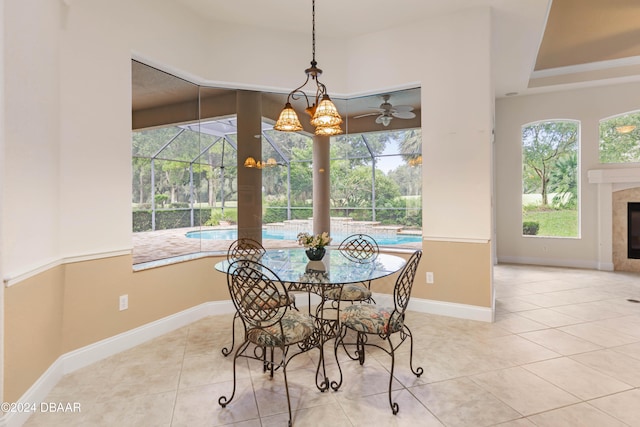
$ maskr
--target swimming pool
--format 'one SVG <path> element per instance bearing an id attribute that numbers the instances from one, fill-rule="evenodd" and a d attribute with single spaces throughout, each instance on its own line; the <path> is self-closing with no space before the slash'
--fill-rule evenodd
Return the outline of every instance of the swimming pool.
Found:
<path id="1" fill-rule="evenodd" d="M 238 237 L 237 229 L 218 229 L 216 230 L 193 231 L 185 233 L 187 238 L 192 238 L 210 240 L 236 240 Z M 394 245 L 421 242 L 423 238 L 419 235 L 396 234 L 395 236 L 371 235 L 379 245 Z M 279 232 L 262 230 L 262 239 L 290 240 L 295 241 L 298 233 L 285 231 Z M 332 243 L 336 244 L 347 238 L 347 234 L 342 235 L 338 233 L 332 235 L 333 241 Z"/>

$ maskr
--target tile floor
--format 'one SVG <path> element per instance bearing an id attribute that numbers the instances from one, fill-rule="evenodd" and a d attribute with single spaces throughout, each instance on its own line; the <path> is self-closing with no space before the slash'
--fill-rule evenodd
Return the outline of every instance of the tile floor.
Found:
<path id="1" fill-rule="evenodd" d="M 640 299 L 640 274 L 559 268 L 504 265 L 495 267 L 496 299 L 496 322 L 488 323 L 410 312 L 407 321 L 416 337 L 415 362 L 425 370 L 420 379 L 412 375 L 408 366 L 408 342 L 399 349 L 393 395 L 401 408 L 397 416 L 392 415 L 387 399 L 389 357 L 380 352 L 370 352 L 364 366 L 341 357 L 345 383 L 338 392 L 318 392 L 313 382 L 316 352 L 306 353 L 293 360 L 288 371 L 295 426 L 496 426 L 640 426 L 640 305 L 626 299 Z M 46 398 L 49 402 L 81 402 L 81 413 L 35 413 L 25 426 L 218 426 L 285 426 L 288 418 L 281 372 L 277 372 L 272 380 L 262 372 L 260 363 L 243 361 L 239 370 L 238 394 L 224 410 L 217 403 L 219 396 L 230 393 L 232 382 L 232 360 L 221 355 L 220 349 L 229 343 L 231 316 L 216 316 L 202 320 L 65 376 Z M 336 374 L 335 361 L 328 366 L 330 377 Z"/>

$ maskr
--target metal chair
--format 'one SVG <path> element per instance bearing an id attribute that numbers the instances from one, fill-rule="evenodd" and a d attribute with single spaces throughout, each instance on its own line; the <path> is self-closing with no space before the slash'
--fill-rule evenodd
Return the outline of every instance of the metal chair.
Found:
<path id="1" fill-rule="evenodd" d="M 339 246 L 340 253 L 353 262 L 360 263 L 369 263 L 374 262 L 379 253 L 379 248 L 377 243 L 374 238 L 366 234 L 359 233 L 346 237 Z M 341 288 L 332 289 L 325 294 L 326 299 L 334 301 L 363 302 L 375 302 L 372 297 L 371 286 L 371 281 L 366 282 L 346 284 Z"/>
<path id="2" fill-rule="evenodd" d="M 421 366 L 414 370 L 413 365 L 413 341 L 411 332 L 405 323 L 405 312 L 409 302 L 412 287 L 418 265 L 422 255 L 422 251 L 416 251 L 411 256 L 398 277 L 394 287 L 394 308 L 384 307 L 374 304 L 355 304 L 342 309 L 340 315 L 341 330 L 335 342 L 334 350 L 336 358 L 339 346 L 343 346 L 348 355 L 347 347 L 355 346 L 356 359 L 364 365 L 365 357 L 364 347 L 368 345 L 381 349 L 391 356 L 391 364 L 389 386 L 389 401 L 393 414 L 397 414 L 399 407 L 397 403 L 392 400 L 391 391 L 395 362 L 395 351 L 408 337 L 410 341 L 410 366 L 412 373 L 419 377 L 423 372 Z M 368 342 L 368 335 L 376 335 L 383 340 L 389 342 L 389 350 L 374 342 Z M 344 342 L 348 330 L 355 331 L 356 335 L 356 342 Z M 335 391 L 342 385 L 342 372 L 340 367 L 340 382 L 332 382 L 331 386 Z M 398 335 L 400 342 L 394 343 L 391 339 Z"/>
<path id="3" fill-rule="evenodd" d="M 227 279 L 230 295 L 244 326 L 244 340 L 235 352 L 234 359 L 234 384 L 230 397 L 222 396 L 217 401 L 224 409 L 232 400 L 236 391 L 236 367 L 239 356 L 262 361 L 265 372 L 269 371 L 272 377 L 275 369 L 282 369 L 285 385 L 289 415 L 289 426 L 292 425 L 291 403 L 288 386 L 286 369 L 290 360 L 297 355 L 317 347 L 317 335 L 312 317 L 291 309 L 290 305 L 280 303 L 290 298 L 285 285 L 274 272 L 261 264 L 250 260 L 239 260 L 231 263 Z M 274 349 L 279 349 L 278 356 L 274 358 Z M 271 353 L 267 359 L 267 351 Z"/>
<path id="4" fill-rule="evenodd" d="M 249 259 L 258 262 L 266 252 L 266 249 L 258 241 L 248 238 L 239 238 L 230 245 L 227 252 L 227 260 L 230 262 L 240 259 Z"/>
<path id="5" fill-rule="evenodd" d="M 248 238 L 240 238 L 231 244 L 227 252 L 227 260 L 231 263 L 238 260 L 249 260 L 259 262 L 266 252 L 266 250 L 258 241 Z M 235 327 L 236 321 L 239 317 L 239 315 L 236 311 L 232 323 L 232 342 L 230 347 L 225 347 L 221 350 L 222 354 L 226 357 L 232 352 L 235 345 Z M 295 300 L 293 297 L 289 300 L 283 301 L 283 304 L 292 304 L 295 308 Z"/>

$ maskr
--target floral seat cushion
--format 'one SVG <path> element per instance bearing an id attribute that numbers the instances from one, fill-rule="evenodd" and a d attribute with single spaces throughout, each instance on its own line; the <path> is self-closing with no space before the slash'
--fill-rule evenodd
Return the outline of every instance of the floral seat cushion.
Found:
<path id="1" fill-rule="evenodd" d="M 342 290 L 338 287 L 333 288 L 325 292 L 325 296 L 331 300 L 352 301 L 363 301 L 368 300 L 372 298 L 372 293 L 365 285 L 357 283 L 358 284 L 353 283 L 351 284 L 346 284 L 342 286 Z"/>
<path id="2" fill-rule="evenodd" d="M 282 331 L 279 323 L 263 328 L 256 328 L 250 329 L 247 333 L 247 340 L 259 346 L 275 347 L 294 344 L 304 340 L 312 334 L 314 330 L 314 323 L 310 316 L 296 311 L 287 311 L 281 319 Z"/>
<path id="3" fill-rule="evenodd" d="M 404 325 L 401 316 L 395 316 L 391 320 L 391 316 L 394 310 L 393 308 L 383 307 L 373 304 L 359 304 L 349 306 L 341 310 L 340 320 L 342 324 L 355 331 L 370 334 L 389 334 L 400 331 Z"/>

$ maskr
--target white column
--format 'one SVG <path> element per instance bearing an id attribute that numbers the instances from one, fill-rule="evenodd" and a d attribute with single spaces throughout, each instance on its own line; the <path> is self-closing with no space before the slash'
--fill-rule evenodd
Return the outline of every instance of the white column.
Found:
<path id="1" fill-rule="evenodd" d="M 602 183 L 598 185 L 598 270 L 614 271 L 613 265 L 612 220 L 612 184 L 608 183 Z"/>
<path id="2" fill-rule="evenodd" d="M 313 136 L 313 234 L 319 234 L 323 232 L 331 233 L 330 220 L 330 136 Z"/>

